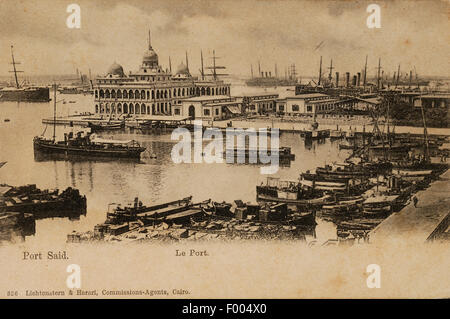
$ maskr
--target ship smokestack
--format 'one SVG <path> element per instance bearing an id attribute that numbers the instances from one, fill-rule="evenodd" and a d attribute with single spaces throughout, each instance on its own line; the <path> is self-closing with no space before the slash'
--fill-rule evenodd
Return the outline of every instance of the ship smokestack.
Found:
<path id="1" fill-rule="evenodd" d="M 359 88 L 360 84 L 361 76 L 361 72 L 358 72 L 357 75 L 357 85 Z"/>
<path id="2" fill-rule="evenodd" d="M 357 77 L 355 74 L 352 78 L 352 86 L 356 86 L 357 82 Z"/>
<path id="3" fill-rule="evenodd" d="M 350 75 L 350 73 L 348 72 L 346 72 L 346 87 L 349 87 Z"/>
<path id="4" fill-rule="evenodd" d="M 336 87 L 339 87 L 339 72 L 336 72 Z"/>

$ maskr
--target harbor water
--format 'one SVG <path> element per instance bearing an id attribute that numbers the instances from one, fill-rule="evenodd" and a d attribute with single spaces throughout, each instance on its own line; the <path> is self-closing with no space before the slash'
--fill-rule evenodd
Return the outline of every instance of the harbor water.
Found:
<path id="1" fill-rule="evenodd" d="M 264 182 L 268 175 L 261 175 L 260 166 L 249 164 L 227 164 L 187 163 L 175 164 L 171 158 L 171 150 L 177 141 L 171 140 L 171 133 L 155 134 L 145 134 L 127 129 L 123 131 L 102 133 L 101 137 L 125 140 L 134 139 L 147 149 L 142 155 L 140 161 L 98 160 L 60 160 L 35 158 L 33 148 L 33 137 L 43 133 L 48 137 L 53 136 L 53 126 L 42 124 L 42 118 L 53 117 L 53 102 L 45 103 L 29 103 L 5 102 L 0 104 L 0 160 L 9 162 L 0 170 L 0 182 L 15 186 L 33 184 L 42 189 L 64 189 L 69 186 L 79 189 L 87 198 L 87 214 L 75 220 L 66 218 L 50 218 L 36 221 L 36 232 L 34 236 L 27 237 L 24 241 L 40 243 L 46 241 L 64 242 L 68 233 L 74 231 L 87 231 L 105 220 L 109 204 L 116 203 L 126 204 L 132 202 L 136 196 L 146 205 L 175 200 L 192 195 L 194 202 L 210 199 L 219 202 L 240 199 L 246 202 L 256 202 L 256 186 Z M 282 133 L 280 137 L 280 146 L 289 146 L 295 155 L 295 160 L 290 163 L 290 167 L 281 167 L 277 173 L 270 177 L 278 177 L 283 180 L 297 180 L 300 173 L 335 161 L 340 162 L 348 157 L 350 150 L 339 150 L 339 141 L 322 140 L 306 142 L 299 134 L 289 133 Z M 58 95 L 57 115 L 61 116 L 92 111 L 92 95 Z M 336 228 L 334 224 L 318 217 L 314 236 L 319 243 L 336 237 Z M 56 137 L 62 139 L 64 132 L 81 130 L 81 127 L 56 126 Z"/>

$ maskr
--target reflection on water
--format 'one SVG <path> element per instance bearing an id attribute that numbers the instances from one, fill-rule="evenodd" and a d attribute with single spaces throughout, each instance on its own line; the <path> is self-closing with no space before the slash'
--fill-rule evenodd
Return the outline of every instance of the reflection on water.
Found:
<path id="1" fill-rule="evenodd" d="M 101 135 L 106 138 L 123 139 L 134 139 L 147 149 L 139 161 L 75 158 L 54 158 L 34 154 L 32 141 L 34 136 L 42 133 L 45 127 L 41 118 L 52 116 L 53 108 L 52 103 L 22 103 L 6 102 L 0 104 L 0 160 L 9 162 L 0 171 L 0 182 L 13 185 L 36 184 L 40 188 L 53 188 L 64 189 L 69 186 L 77 188 L 87 197 L 87 214 L 76 220 L 55 217 L 36 221 L 36 235 L 25 240 L 40 242 L 42 240 L 66 241 L 66 235 L 74 230 L 81 231 L 93 230 L 94 225 L 105 220 L 108 203 L 127 203 L 138 197 L 147 205 L 154 203 L 169 201 L 192 195 L 195 202 L 207 199 L 230 202 L 236 199 L 255 202 L 256 196 L 256 185 L 264 181 L 267 176 L 261 175 L 259 165 L 173 163 L 170 155 L 173 145 L 178 141 L 172 141 L 170 133 L 154 134 L 142 134 L 136 131 L 110 132 Z M 297 134 L 283 133 L 280 137 L 280 146 L 289 146 L 295 155 L 295 160 L 290 163 L 290 167 L 281 167 L 276 175 L 282 179 L 297 180 L 301 171 L 312 170 L 318 165 L 344 160 L 349 154 L 349 150 L 339 150 L 338 141 L 323 140 L 307 142 Z M 78 112 L 89 111 L 91 97 L 74 95 L 70 97 L 78 103 L 57 106 L 60 115 L 73 114 L 76 109 Z M 336 237 L 336 229 L 328 222 L 319 220 L 315 233 L 320 241 Z M 61 139 L 65 131 L 80 129 L 61 126 L 57 126 L 56 135 Z M 46 136 L 52 136 L 52 127 L 47 127 Z M 3 117 L 10 118 L 10 122 L 4 124 Z"/>

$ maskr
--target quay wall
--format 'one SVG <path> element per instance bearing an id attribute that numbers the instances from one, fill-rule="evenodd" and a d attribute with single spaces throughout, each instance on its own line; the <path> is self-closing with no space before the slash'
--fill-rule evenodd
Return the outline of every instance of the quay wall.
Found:
<path id="1" fill-rule="evenodd" d="M 277 128 L 282 132 L 300 132 L 311 129 L 311 123 L 288 121 L 284 121 L 269 119 L 259 119 L 234 119 L 218 121 L 203 121 L 203 127 L 211 127 L 226 128 L 230 121 L 233 128 L 244 128 L 242 129 L 253 128 L 257 129 L 264 128 Z M 332 130 L 340 129 L 344 132 L 354 132 L 358 134 L 364 133 L 369 134 L 373 131 L 373 125 L 368 124 L 364 125 L 357 121 L 348 120 L 339 124 L 319 124 L 319 130 L 327 129 Z M 77 115 L 79 116 L 56 117 L 56 125 L 77 125 L 86 126 L 88 122 L 105 122 L 106 118 L 102 120 L 93 116 L 90 117 Z M 394 132 L 398 134 L 423 135 L 423 128 L 419 127 L 396 126 Z M 428 128 L 427 130 L 429 135 L 444 136 L 450 136 L 450 128 Z M 44 118 L 41 123 L 53 125 L 53 118 Z M 386 130 L 386 126 L 380 125 L 380 131 Z M 110 123 L 120 123 L 120 120 L 111 120 Z M 188 119 L 187 123 L 192 122 Z"/>

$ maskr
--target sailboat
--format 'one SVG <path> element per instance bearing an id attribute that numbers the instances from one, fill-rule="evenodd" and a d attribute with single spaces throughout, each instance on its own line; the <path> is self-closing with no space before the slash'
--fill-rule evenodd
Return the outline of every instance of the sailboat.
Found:
<path id="1" fill-rule="evenodd" d="M 16 70 L 16 65 L 21 63 L 15 61 L 13 51 L 13 47 L 11 44 L 11 53 L 13 69 L 12 74 L 14 72 L 15 86 L 0 88 L 0 101 L 12 101 L 35 102 L 46 102 L 50 101 L 49 96 L 49 88 L 45 87 L 30 86 L 26 86 L 19 84 L 17 73 L 24 72 Z"/>

